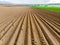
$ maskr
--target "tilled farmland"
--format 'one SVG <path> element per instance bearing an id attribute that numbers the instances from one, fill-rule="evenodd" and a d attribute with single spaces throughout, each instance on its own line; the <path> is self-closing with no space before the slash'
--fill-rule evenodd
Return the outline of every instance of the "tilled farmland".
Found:
<path id="1" fill-rule="evenodd" d="M 31 7 L 23 6 L 17 7 L 19 6 L 15 7 L 4 7 L 0 6 L 0 45 L 60 45 L 60 13 L 56 12 L 49 11 L 38 9 L 34 9 Z"/>

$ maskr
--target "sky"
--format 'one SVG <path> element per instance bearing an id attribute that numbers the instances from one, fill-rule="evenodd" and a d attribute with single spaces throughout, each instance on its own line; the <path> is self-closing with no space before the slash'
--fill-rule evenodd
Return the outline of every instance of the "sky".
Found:
<path id="1" fill-rule="evenodd" d="M 42 4 L 53 3 L 60 3 L 60 0 L 0 0 L 1 1 L 6 1 L 11 2 L 17 4 Z"/>

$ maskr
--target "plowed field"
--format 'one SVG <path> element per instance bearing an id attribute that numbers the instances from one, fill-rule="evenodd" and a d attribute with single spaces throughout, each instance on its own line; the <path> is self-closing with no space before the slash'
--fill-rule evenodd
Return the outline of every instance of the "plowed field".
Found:
<path id="1" fill-rule="evenodd" d="M 23 6 L 19 6 L 21 7 L 0 7 L 0 45 L 60 45 L 60 13 L 48 11 L 39 9 L 34 9 L 31 7 Z"/>

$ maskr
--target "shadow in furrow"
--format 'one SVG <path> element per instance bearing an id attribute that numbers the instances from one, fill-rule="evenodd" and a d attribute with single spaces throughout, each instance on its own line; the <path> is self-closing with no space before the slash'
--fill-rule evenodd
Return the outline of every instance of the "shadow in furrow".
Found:
<path id="1" fill-rule="evenodd" d="M 13 26 L 14 23 L 18 20 L 16 19 L 14 22 L 12 20 L 11 23 L 9 23 L 9 25 L 6 26 L 9 26 L 9 28 L 7 30 L 0 39 L 2 39 L 2 37 L 4 37 L 4 36 L 9 30 L 11 28 L 11 26 Z M 8 28 L 6 27 L 4 28 L 3 30 L 5 30 L 5 28 Z M 13 23 L 12 22 L 13 22 Z M 12 23 L 12 24 L 11 23 Z M 11 24 L 11 25 L 10 24 Z M 9 25 L 10 25 L 10 26 Z"/>
<path id="2" fill-rule="evenodd" d="M 14 31 L 10 38 L 8 42 L 9 43 L 11 39 L 17 28 L 22 18 L 23 17 L 21 17 L 16 26 L 14 29 Z M 19 19 L 19 18 L 18 17 L 18 19 Z M 17 21 L 17 20 L 16 19 L 16 21 Z M 13 22 L 13 24 L 14 24 L 14 23 Z"/>
<path id="3" fill-rule="evenodd" d="M 40 15 L 36 14 L 36 11 L 35 13 L 38 18 L 41 18 L 39 19 L 43 21 L 44 22 L 46 22 L 44 23 L 50 25 L 46 27 L 49 27 L 47 28 L 51 27 L 56 33 L 60 35 L 60 32 L 59 32 L 55 29 L 47 22 L 42 18 L 41 17 Z M 54 35 L 56 34 L 51 30 L 48 30 L 53 33 L 53 35 L 57 36 L 58 35 Z M 60 39 L 59 37 L 58 41 Z M 57 37 L 56 36 L 56 38 L 57 38 Z"/>
<path id="4" fill-rule="evenodd" d="M 37 30 L 40 41 L 41 42 L 41 45 L 46 45 L 46 43 L 44 41 L 43 37 L 41 36 L 41 34 L 40 34 L 36 24 L 37 21 L 35 22 L 36 19 L 35 19 L 35 17 L 34 17 L 34 13 L 32 17 L 33 17 L 33 20 L 34 20 L 36 27 L 36 30 Z M 35 20 L 34 19 L 35 19 Z M 39 25 L 38 25 L 39 26 Z"/>
<path id="5" fill-rule="evenodd" d="M 32 45 L 35 45 L 34 41 L 34 37 L 32 29 L 32 24 L 31 19 L 29 14 L 30 21 L 31 31 L 31 35 Z"/>
<path id="6" fill-rule="evenodd" d="M 22 27 L 24 21 L 25 15 L 23 19 L 23 20 L 18 33 L 16 38 L 15 41 L 14 45 L 16 45 L 16 43 L 18 40 Z M 22 17 L 21 16 L 21 18 L 22 18 Z"/>
<path id="7" fill-rule="evenodd" d="M 39 22 L 38 22 L 36 18 L 35 18 L 41 29 L 41 30 L 43 33 L 45 37 L 49 44 L 49 45 L 53 45 L 53 44 L 50 40 L 48 36 L 44 30 L 41 26 Z"/>
<path id="8" fill-rule="evenodd" d="M 27 15 L 26 26 L 26 30 L 25 34 L 24 45 L 27 45 L 28 43 L 28 13 L 25 15 Z"/>
<path id="9" fill-rule="evenodd" d="M 60 32 L 59 32 L 47 22 L 38 15 L 38 16 L 42 21 L 43 23 L 47 25 L 48 28 L 51 27 L 49 31 L 54 35 L 55 35 L 56 39 L 60 40 L 58 39 L 60 39 L 60 37 L 59 37 L 56 35 L 55 34 L 53 31 L 55 31 L 59 36 L 60 34 Z M 54 30 L 51 30 L 52 29 Z M 58 37 L 58 38 L 57 39 L 57 37 Z"/>

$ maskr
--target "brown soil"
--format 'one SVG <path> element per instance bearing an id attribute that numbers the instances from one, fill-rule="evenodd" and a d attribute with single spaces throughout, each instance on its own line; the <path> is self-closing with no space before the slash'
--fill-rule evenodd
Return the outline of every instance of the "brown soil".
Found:
<path id="1" fill-rule="evenodd" d="M 11 7 L 8 7 L 0 6 L 0 45 L 60 45 L 60 13 L 48 11 L 38 9 L 34 9 L 30 7 L 24 6 L 19 6 L 13 7 L 15 6 Z"/>

